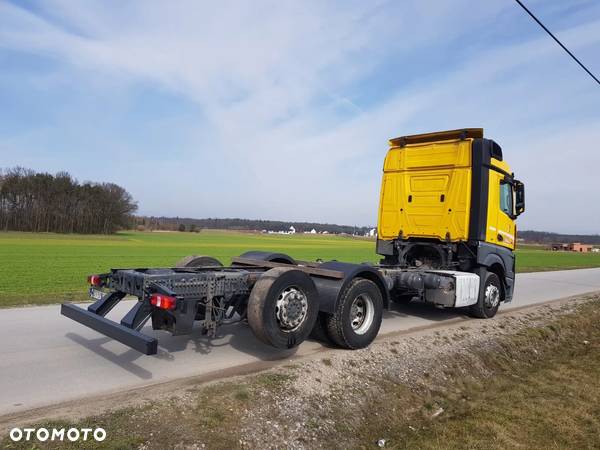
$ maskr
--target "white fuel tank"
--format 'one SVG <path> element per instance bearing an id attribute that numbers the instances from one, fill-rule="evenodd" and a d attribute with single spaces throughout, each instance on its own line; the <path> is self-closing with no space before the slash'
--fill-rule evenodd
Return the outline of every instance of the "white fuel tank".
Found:
<path id="1" fill-rule="evenodd" d="M 473 273 L 447 270 L 429 270 L 426 272 L 436 274 L 440 276 L 452 278 L 452 282 L 445 288 L 425 289 L 425 301 L 446 307 L 464 307 L 477 303 L 479 292 L 480 279 L 478 275 Z"/>

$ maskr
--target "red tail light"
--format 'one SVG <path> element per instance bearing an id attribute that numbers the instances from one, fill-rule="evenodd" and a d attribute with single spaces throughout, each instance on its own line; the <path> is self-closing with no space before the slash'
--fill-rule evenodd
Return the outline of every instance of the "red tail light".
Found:
<path id="1" fill-rule="evenodd" d="M 87 279 L 87 280 L 90 285 L 97 286 L 101 286 L 102 284 L 102 280 L 100 276 L 98 275 L 89 275 Z"/>
<path id="2" fill-rule="evenodd" d="M 175 309 L 176 305 L 176 297 L 159 294 L 152 294 L 150 298 L 150 303 L 155 306 L 159 308 L 167 310 L 171 310 Z"/>

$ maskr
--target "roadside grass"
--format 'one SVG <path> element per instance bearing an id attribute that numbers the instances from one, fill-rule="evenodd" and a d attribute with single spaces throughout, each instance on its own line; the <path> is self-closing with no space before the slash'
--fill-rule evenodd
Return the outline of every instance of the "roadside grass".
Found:
<path id="1" fill-rule="evenodd" d="M 214 256 L 227 266 L 233 257 L 250 250 L 266 250 L 286 253 L 295 258 L 304 260 L 331 259 L 352 262 L 377 262 L 380 258 L 375 252 L 374 240 L 330 235 L 275 235 L 209 230 L 198 233 L 180 232 L 122 232 L 109 236 L 87 235 L 67 235 L 44 233 L 0 232 L 0 307 L 39 304 L 50 304 L 65 301 L 87 300 L 85 279 L 88 274 L 105 272 L 112 268 L 148 267 L 171 266 L 179 259 L 189 254 L 201 254 Z M 600 267 L 600 254 L 583 254 L 525 249 L 518 250 L 517 270 L 521 272 L 529 271 Z"/>
<path id="2" fill-rule="evenodd" d="M 545 326 L 525 329 L 500 344 L 499 351 L 478 354 L 479 364 L 473 366 L 469 376 L 458 378 L 459 367 L 469 363 L 458 359 L 454 360 L 447 370 L 448 383 L 437 385 L 423 381 L 423 389 L 417 392 L 399 384 L 392 383 L 382 384 L 386 394 L 367 403 L 361 414 L 360 426 L 354 431 L 362 442 L 373 442 L 380 436 L 386 436 L 390 448 L 453 449 L 564 448 L 600 448 L 600 312 L 597 301 L 582 306 L 577 313 L 564 316 Z M 437 417 L 433 418 L 435 411 L 442 411 Z"/>

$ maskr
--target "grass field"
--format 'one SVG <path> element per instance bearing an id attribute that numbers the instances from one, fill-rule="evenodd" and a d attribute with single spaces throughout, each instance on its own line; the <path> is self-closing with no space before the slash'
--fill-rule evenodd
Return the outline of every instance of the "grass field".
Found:
<path id="1" fill-rule="evenodd" d="M 378 261 L 373 240 L 323 235 L 267 235 L 221 231 L 204 231 L 200 233 L 123 232 L 112 236 L 90 236 L 4 232 L 0 233 L 0 306 L 53 303 L 67 299 L 85 299 L 86 284 L 85 279 L 88 274 L 106 271 L 111 268 L 171 266 L 181 257 L 191 254 L 204 254 L 216 257 L 228 265 L 231 258 L 249 250 L 272 250 L 286 253 L 298 259 L 313 260 L 318 259 L 336 259 L 349 262 Z M 583 254 L 551 252 L 526 248 L 519 251 L 517 261 L 518 271 L 549 270 L 600 266 L 600 254 Z"/>
<path id="2" fill-rule="evenodd" d="M 172 266 L 178 259 L 191 254 L 202 254 L 217 257 L 223 264 L 229 264 L 231 258 L 249 250 L 272 250 L 287 253 L 298 259 L 312 260 L 319 258 L 359 262 L 364 261 L 377 261 L 373 241 L 325 235 L 266 235 L 220 231 L 204 231 L 200 233 L 125 232 L 110 236 L 93 236 L 25 233 L 10 232 L 0 233 L 0 305 L 11 305 L 52 303 L 66 299 L 85 299 L 86 275 L 93 273 L 104 272 L 111 268 Z"/>
<path id="3" fill-rule="evenodd" d="M 545 271 L 596 267 L 600 267 L 600 253 L 555 252 L 531 247 L 517 250 L 517 272 Z"/>

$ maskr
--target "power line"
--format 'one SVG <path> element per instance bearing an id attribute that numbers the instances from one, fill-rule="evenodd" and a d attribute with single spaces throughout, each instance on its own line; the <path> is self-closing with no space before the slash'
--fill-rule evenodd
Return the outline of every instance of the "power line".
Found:
<path id="1" fill-rule="evenodd" d="M 573 60 L 575 60 L 600 86 L 600 80 L 589 70 L 584 65 L 578 58 L 574 56 L 572 52 L 568 50 L 566 46 L 561 43 L 554 35 L 524 4 L 519 0 L 515 0 L 544 30 L 569 54 Z"/>

